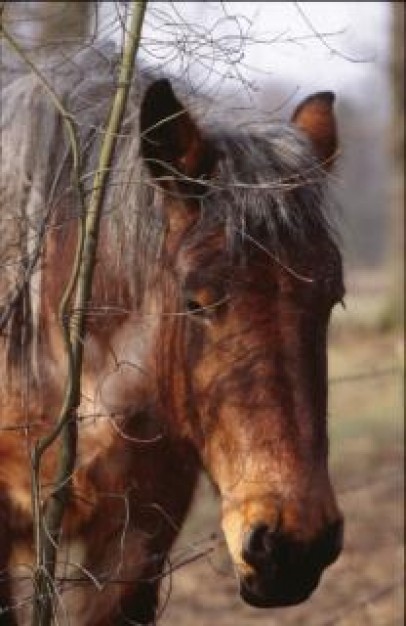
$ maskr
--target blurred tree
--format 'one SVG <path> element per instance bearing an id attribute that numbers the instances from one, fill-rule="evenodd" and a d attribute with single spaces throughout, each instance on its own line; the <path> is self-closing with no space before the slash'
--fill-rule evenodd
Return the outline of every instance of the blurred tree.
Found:
<path id="1" fill-rule="evenodd" d="M 23 1 L 21 2 L 6 2 L 4 6 L 4 13 L 3 18 L 8 30 L 16 37 L 26 50 L 37 51 L 50 45 L 63 42 L 80 43 L 88 37 L 96 10 L 96 2 L 60 1 L 55 2 L 47 1 Z"/>
<path id="2" fill-rule="evenodd" d="M 82 41 L 86 39 L 89 33 L 94 2 L 88 2 L 66 1 L 64 2 L 36 2 L 37 8 L 41 21 L 41 26 L 39 34 L 39 38 L 42 42 L 57 43 L 63 38 L 67 37 L 71 40 L 75 41 L 77 40 Z"/>
<path id="3" fill-rule="evenodd" d="M 404 2 L 392 2 L 392 62 L 391 66 L 392 82 L 392 123 L 391 142 L 394 174 L 392 185 L 392 214 L 393 232 L 390 257 L 394 278 L 394 286 L 388 314 L 389 320 L 393 323 L 402 323 L 404 314 L 404 190 L 405 156 L 404 116 L 405 100 L 404 64 L 405 10 Z"/>

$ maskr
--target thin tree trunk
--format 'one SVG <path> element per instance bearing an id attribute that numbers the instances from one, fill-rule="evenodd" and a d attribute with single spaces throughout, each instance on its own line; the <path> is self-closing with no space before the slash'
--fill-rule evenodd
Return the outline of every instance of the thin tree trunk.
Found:
<path id="1" fill-rule="evenodd" d="M 404 197 L 405 189 L 404 185 L 405 165 L 405 140 L 404 131 L 405 89 L 404 66 L 405 8 L 404 2 L 392 2 L 392 62 L 391 66 L 392 84 L 392 104 L 391 152 L 393 161 L 393 169 L 391 201 L 391 214 L 392 222 L 390 244 L 390 266 L 393 279 L 392 294 L 389 306 L 388 317 L 390 323 L 401 324 L 404 318 Z"/>

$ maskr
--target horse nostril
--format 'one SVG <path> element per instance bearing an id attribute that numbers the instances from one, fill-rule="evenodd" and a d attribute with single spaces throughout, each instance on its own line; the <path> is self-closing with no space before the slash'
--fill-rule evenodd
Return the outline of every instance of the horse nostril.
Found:
<path id="1" fill-rule="evenodd" d="M 258 523 L 251 528 L 246 534 L 243 541 L 242 555 L 245 561 L 250 565 L 258 569 L 268 564 L 275 547 L 275 534 L 266 524 Z"/>

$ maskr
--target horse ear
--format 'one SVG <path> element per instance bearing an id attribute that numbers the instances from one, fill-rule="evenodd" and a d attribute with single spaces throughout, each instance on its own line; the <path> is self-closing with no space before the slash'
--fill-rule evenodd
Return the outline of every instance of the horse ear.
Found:
<path id="1" fill-rule="evenodd" d="M 150 85 L 145 94 L 141 105 L 140 116 L 141 152 L 149 167 L 153 177 L 168 177 L 175 178 L 178 182 L 184 178 L 198 179 L 209 175 L 214 165 L 214 151 L 186 109 L 176 97 L 170 83 L 167 79 L 161 79 Z"/>
<path id="2" fill-rule="evenodd" d="M 337 154 L 338 144 L 336 122 L 333 107 L 335 96 L 333 92 L 327 91 L 313 94 L 304 100 L 295 110 L 292 117 L 291 122 L 306 134 L 310 139 L 313 145 L 316 155 L 323 166 L 328 171 L 331 167 Z"/>

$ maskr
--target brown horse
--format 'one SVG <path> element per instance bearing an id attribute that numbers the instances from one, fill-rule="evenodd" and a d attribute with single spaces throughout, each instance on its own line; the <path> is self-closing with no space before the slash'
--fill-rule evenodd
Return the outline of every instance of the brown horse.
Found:
<path id="1" fill-rule="evenodd" d="M 219 492 L 222 508 L 222 527 L 244 600 L 255 607 L 288 606 L 305 600 L 317 586 L 324 568 L 336 559 L 342 547 L 342 522 L 328 474 L 326 335 L 331 309 L 343 296 L 341 258 L 329 224 L 326 178 L 337 148 L 332 93 L 324 92 L 311 96 L 297 108 L 290 123 L 271 125 L 261 134 L 200 123 L 178 99 L 166 78 L 148 82 L 136 77 L 105 200 L 91 304 L 88 309 L 79 424 L 78 457 L 64 522 L 56 575 L 56 616 L 76 626 L 100 626 L 155 622 L 160 583 L 170 549 L 187 514 L 201 468 L 205 468 Z M 37 438 L 48 432 L 59 411 L 66 374 L 66 359 L 56 310 L 70 273 L 79 216 L 77 198 L 70 182 L 71 161 L 61 119 L 37 79 L 25 75 L 7 86 L 2 93 L 2 272 L 0 290 L 3 318 L 0 419 L 0 624 L 29 624 L 31 614 L 33 551 L 33 522 L 31 496 L 31 450 Z M 101 133 L 114 84 L 108 71 L 99 70 L 93 80 L 83 78 L 87 55 L 53 83 L 65 105 L 77 119 L 83 157 L 83 180 L 89 192 Z M 51 494 L 59 446 L 55 443 L 43 458 L 41 492 L 44 503 Z"/>

